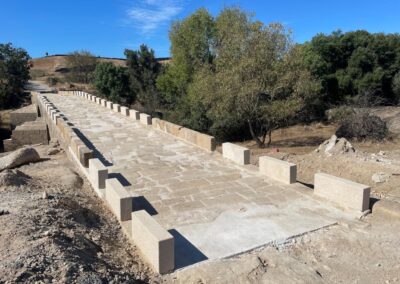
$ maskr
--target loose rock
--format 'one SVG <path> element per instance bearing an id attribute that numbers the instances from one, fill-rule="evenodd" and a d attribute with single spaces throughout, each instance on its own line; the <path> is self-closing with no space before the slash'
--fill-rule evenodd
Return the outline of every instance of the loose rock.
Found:
<path id="1" fill-rule="evenodd" d="M 323 143 L 314 151 L 318 153 L 321 152 L 328 156 L 330 156 L 340 154 L 354 154 L 356 151 L 349 141 L 347 139 L 343 138 L 339 138 L 335 135 L 334 134 L 331 138 L 323 142 Z"/>
<path id="2" fill-rule="evenodd" d="M 51 148 L 53 149 L 49 149 L 47 152 L 48 155 L 54 155 L 59 153 L 61 151 L 57 148 Z"/>
<path id="3" fill-rule="evenodd" d="M 4 157 L 0 158 L 0 171 L 2 171 L 6 169 L 10 169 L 26 164 L 39 161 L 40 157 L 38 153 L 34 148 L 28 147 L 26 148 L 22 148 L 12 152 Z"/>
<path id="4" fill-rule="evenodd" d="M 379 173 L 375 173 L 371 178 L 373 182 L 378 183 L 383 183 L 388 181 L 391 175 L 386 173 L 381 172 Z"/>

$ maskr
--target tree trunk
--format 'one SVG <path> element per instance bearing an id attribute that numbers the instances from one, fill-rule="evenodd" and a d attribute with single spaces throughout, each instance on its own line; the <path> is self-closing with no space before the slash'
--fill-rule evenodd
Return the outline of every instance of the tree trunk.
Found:
<path id="1" fill-rule="evenodd" d="M 265 143 L 262 143 L 264 142 L 260 140 L 258 136 L 254 133 L 254 130 L 252 125 L 250 121 L 251 120 L 248 120 L 248 124 L 250 132 L 251 135 L 253 139 L 257 144 L 260 148 L 264 148 L 265 147 Z"/>
<path id="2" fill-rule="evenodd" d="M 269 147 L 272 141 L 272 130 L 270 130 L 272 129 L 268 130 L 268 139 L 267 146 Z"/>

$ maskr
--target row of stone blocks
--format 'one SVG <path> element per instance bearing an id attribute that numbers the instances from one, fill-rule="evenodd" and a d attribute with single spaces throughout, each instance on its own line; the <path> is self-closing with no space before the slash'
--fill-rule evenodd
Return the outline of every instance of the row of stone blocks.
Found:
<path id="1" fill-rule="evenodd" d="M 165 132 L 182 139 L 188 142 L 205 150 L 210 151 L 214 151 L 216 148 L 216 142 L 214 137 L 209 135 L 204 134 L 172 123 L 158 118 L 152 118 L 152 124 L 155 129 Z"/>
<path id="2" fill-rule="evenodd" d="M 88 168 L 89 179 L 93 187 L 100 197 L 104 200 L 116 217 L 122 223 L 129 223 L 131 229 L 127 232 L 129 236 L 145 257 L 157 273 L 167 273 L 173 271 L 175 263 L 174 256 L 174 237 L 159 224 L 145 210 L 134 211 L 133 201 L 135 197 L 115 178 L 109 178 L 108 173 L 108 168 L 98 159 L 93 157 L 93 152 L 89 154 L 84 151 L 85 147 L 72 129 L 54 105 L 45 97 L 41 97 L 41 101 L 50 119 L 55 123 L 65 142 L 69 145 L 75 157 L 79 160 L 83 167 Z"/>
<path id="3" fill-rule="evenodd" d="M 369 209 L 370 191 L 370 187 L 368 186 L 334 176 L 323 173 L 316 173 L 314 180 L 314 194 L 328 200 L 333 202 L 346 209 L 355 210 L 359 212 L 363 212 Z M 259 172 L 264 175 L 272 179 L 274 179 L 286 184 L 292 184 L 297 182 L 297 165 L 295 164 L 267 156 L 261 156 L 259 159 Z M 222 146 L 223 156 L 228 159 L 231 160 L 240 165 L 250 164 L 250 150 L 244 147 L 230 143 L 223 143 Z"/>
<path id="4" fill-rule="evenodd" d="M 75 132 L 72 127 L 67 121 L 65 117 L 45 96 L 41 96 L 38 101 L 40 105 L 41 109 L 47 113 L 50 124 L 51 123 L 57 128 L 62 138 L 71 149 L 78 159 L 82 165 L 87 168 L 88 167 L 89 159 L 93 158 L 93 150 L 89 149 L 79 136 Z"/>
<path id="5" fill-rule="evenodd" d="M 168 133 L 184 140 L 190 143 L 208 151 L 214 151 L 216 147 L 215 137 L 210 136 L 175 124 L 163 120 L 158 118 L 153 118 L 149 115 L 144 113 L 140 113 L 137 111 L 103 99 L 87 93 L 80 91 L 76 91 L 74 94 L 85 98 L 91 101 L 101 105 L 109 109 L 120 113 L 125 116 L 129 116 L 145 125 L 152 125 L 156 129 Z"/>
<path id="6" fill-rule="evenodd" d="M 174 237 L 167 231 L 151 216 L 144 210 L 134 211 L 133 201 L 135 197 L 122 185 L 118 179 L 114 178 L 108 178 L 108 168 L 98 159 L 91 159 L 89 162 L 89 178 L 94 188 L 99 190 L 101 199 L 102 197 L 120 222 L 130 222 L 130 229 L 127 233 L 134 243 L 139 249 L 143 255 L 156 271 L 161 274 L 170 272 L 174 270 L 174 250 Z"/>
<path id="7" fill-rule="evenodd" d="M 152 121 L 151 116 L 144 113 L 141 113 L 133 109 L 129 109 L 128 107 L 122 106 L 121 105 L 90 94 L 85 92 L 79 91 L 74 91 L 73 94 L 79 96 L 86 98 L 88 100 L 98 104 L 113 111 L 117 113 L 120 113 L 125 116 L 130 117 L 141 122 L 142 124 L 147 125 L 151 125 Z"/>

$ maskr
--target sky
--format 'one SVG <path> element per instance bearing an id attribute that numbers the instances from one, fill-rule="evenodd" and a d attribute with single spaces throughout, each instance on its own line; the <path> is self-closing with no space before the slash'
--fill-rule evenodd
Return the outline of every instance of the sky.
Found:
<path id="1" fill-rule="evenodd" d="M 0 43 L 12 42 L 14 46 L 26 49 L 33 58 L 45 56 L 46 51 L 50 54 L 64 54 L 77 50 L 88 50 L 97 56 L 112 57 L 124 57 L 124 49 L 137 49 L 143 43 L 154 49 L 157 57 L 169 57 L 169 47 L 168 30 L 173 21 L 182 19 L 203 6 L 215 17 L 223 7 L 236 6 L 253 13 L 255 18 L 265 23 L 281 22 L 293 31 L 293 38 L 295 42 L 301 43 L 309 40 L 318 33 L 328 34 L 337 29 L 344 31 L 363 29 L 372 32 L 400 33 L 400 0 L 246 0 L 131 0 L 0 0 Z"/>

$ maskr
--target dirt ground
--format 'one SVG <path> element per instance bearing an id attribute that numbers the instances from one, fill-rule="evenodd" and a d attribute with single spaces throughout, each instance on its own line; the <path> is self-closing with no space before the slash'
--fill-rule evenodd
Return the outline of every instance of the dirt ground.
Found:
<path id="1" fill-rule="evenodd" d="M 300 181 L 312 184 L 312 174 L 318 170 L 325 171 L 371 185 L 375 196 L 383 198 L 374 204 L 373 213 L 358 220 L 340 223 L 290 240 L 279 246 L 273 245 L 228 259 L 206 262 L 163 276 L 155 275 L 142 258 L 135 247 L 129 243 L 113 215 L 94 193 L 86 179 L 80 176 L 74 166 L 62 151 L 55 155 L 48 156 L 47 151 L 51 146 L 35 146 L 43 159 L 39 162 L 0 173 L 0 283 L 400 283 L 400 205 L 397 201 L 400 181 L 398 175 L 391 175 L 387 182 L 373 185 L 370 174 L 376 172 L 400 173 L 400 152 L 396 151 L 397 140 L 380 144 L 354 143 L 358 151 L 353 155 L 346 154 L 331 156 L 313 152 L 318 145 L 332 134 L 334 127 L 319 125 L 309 127 L 307 136 L 302 126 L 285 130 L 281 136 L 274 132 L 274 148 L 279 147 L 280 152 L 270 153 L 272 149 L 252 149 L 252 161 L 257 161 L 256 157 L 267 153 L 298 163 Z M 382 150 L 386 152 L 370 156 Z"/>
<path id="2" fill-rule="evenodd" d="M 169 281 L 176 283 L 400 283 L 400 239 L 398 235 L 400 228 L 400 216 L 396 217 L 378 211 L 373 214 L 367 216 L 363 220 L 340 224 L 327 228 L 290 240 L 284 245 L 277 247 L 272 246 L 233 258 L 199 265 L 195 269 L 179 271 L 170 276 Z"/>
<path id="3" fill-rule="evenodd" d="M 393 138 L 380 142 L 359 142 L 351 141 L 351 143 L 356 150 L 356 153 L 346 153 L 329 156 L 323 153 L 316 153 L 315 151 L 321 143 L 328 139 L 335 133 L 337 126 L 333 125 L 326 125 L 319 123 L 309 125 L 289 127 L 289 128 L 278 130 L 273 133 L 271 147 L 261 149 L 252 141 L 243 142 L 239 144 L 251 149 L 251 163 L 258 165 L 258 157 L 264 155 L 268 155 L 295 163 L 298 167 L 298 181 L 313 186 L 314 173 L 323 172 L 348 179 L 371 186 L 373 196 L 379 198 L 388 198 L 400 202 L 400 138 Z M 389 176 L 387 181 L 379 183 L 374 182 L 371 177 L 375 174 L 384 174 Z"/>
<path id="4" fill-rule="evenodd" d="M 122 232 L 118 222 L 93 192 L 88 182 L 79 175 L 64 153 L 51 156 L 46 155 L 49 145 L 36 147 L 43 160 L 38 163 L 23 166 L 17 169 L 0 173 L 0 283 L 135 283 L 158 282 L 157 277 L 139 257 L 135 247 L 131 246 Z"/>

